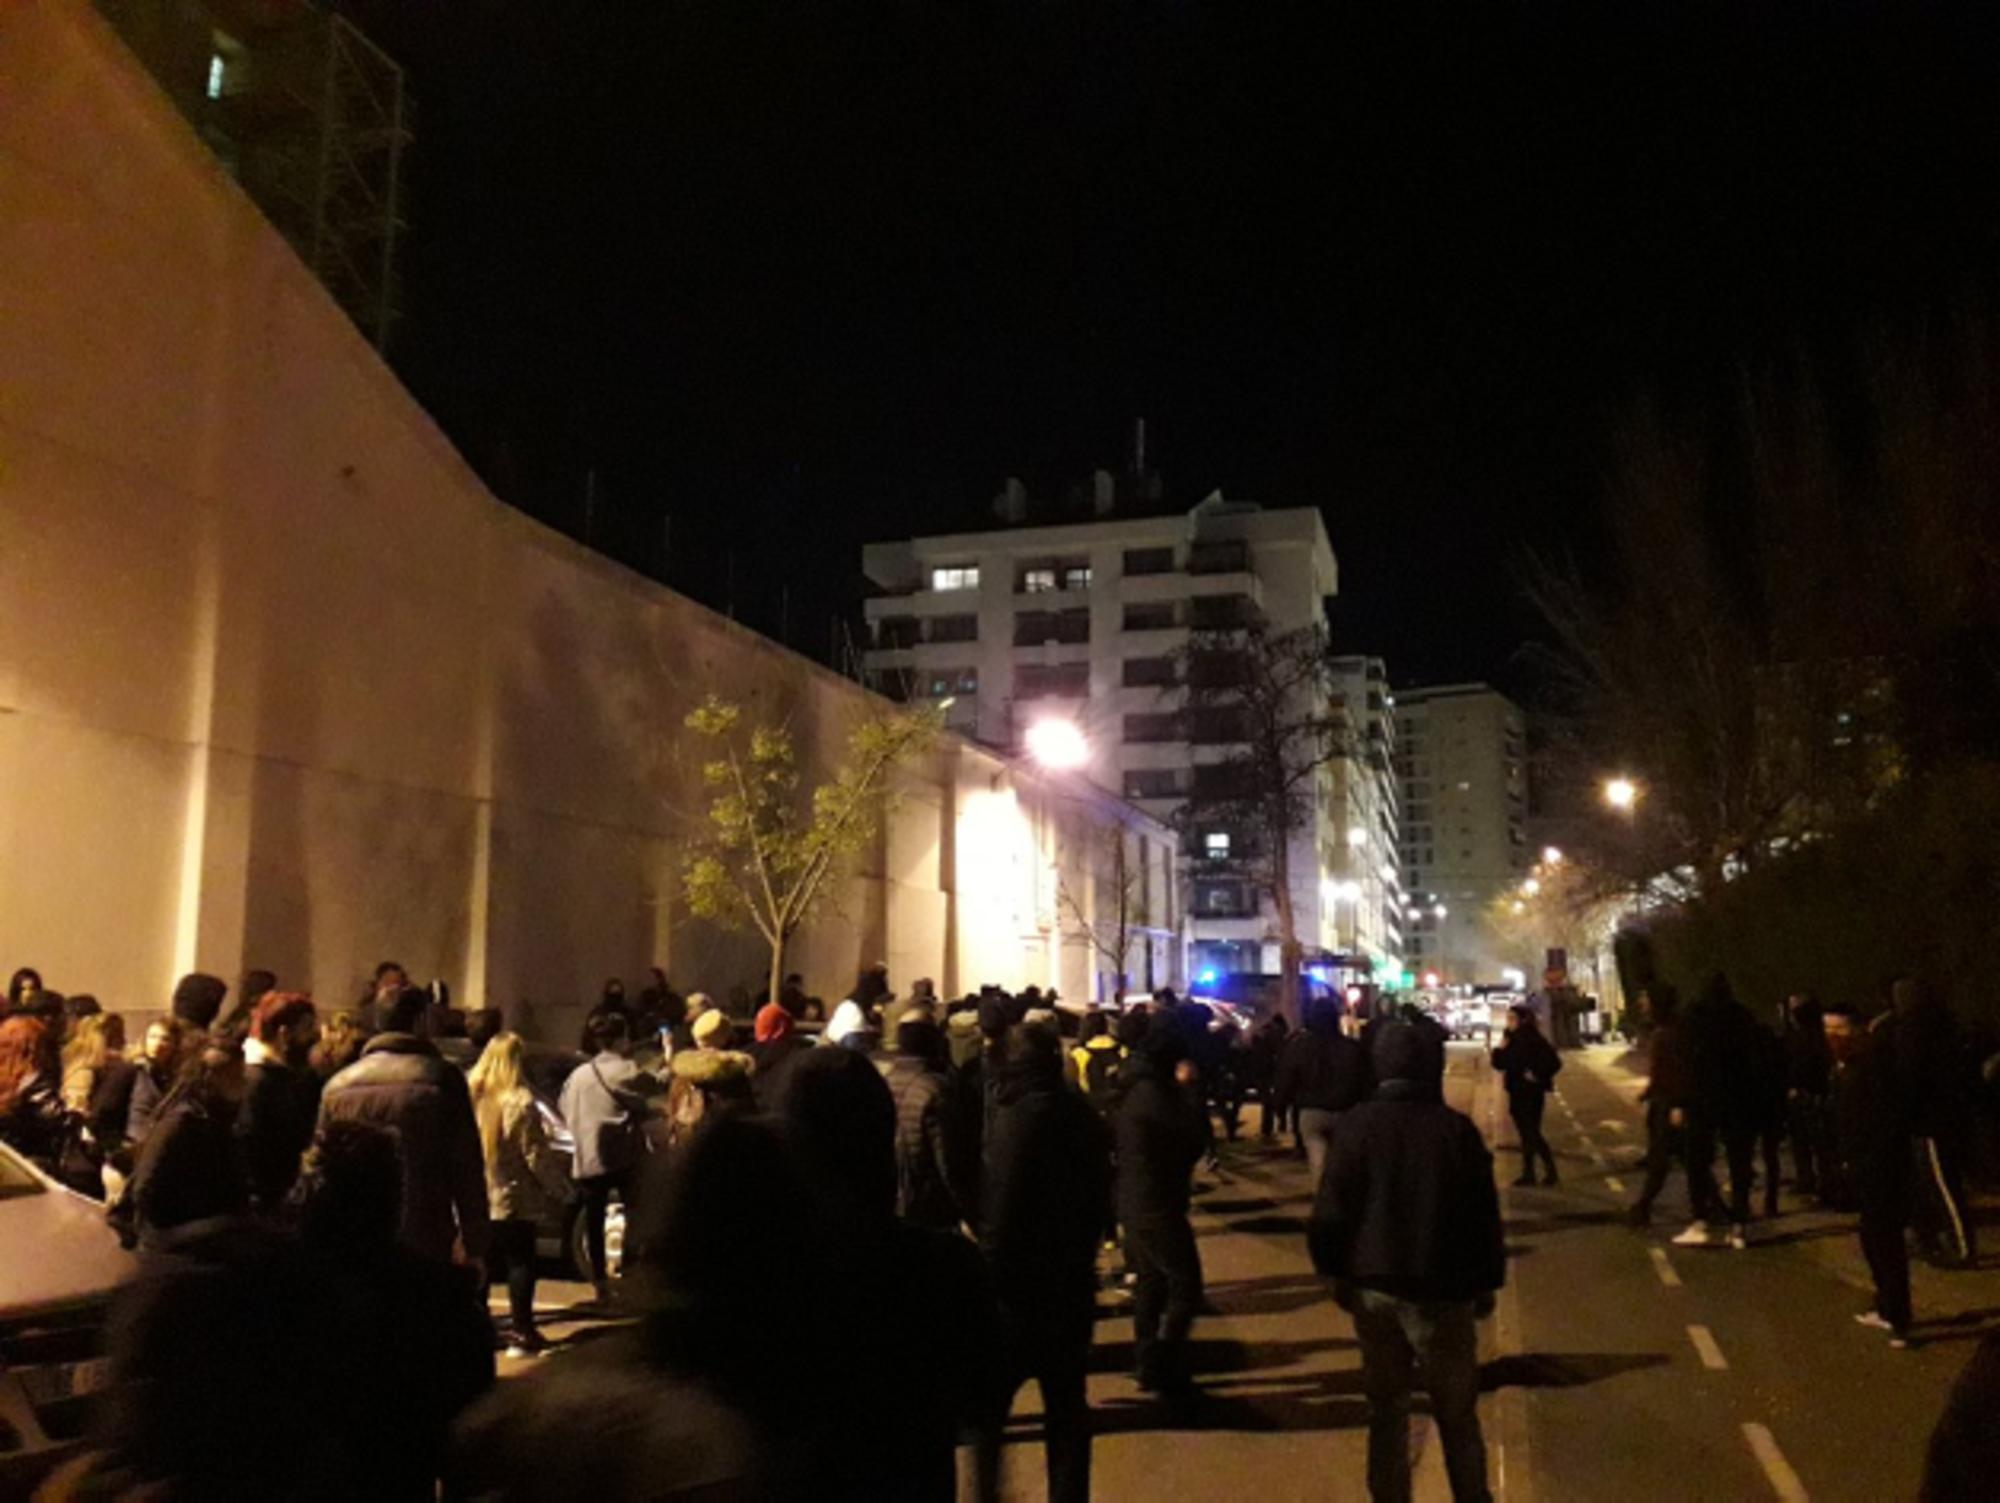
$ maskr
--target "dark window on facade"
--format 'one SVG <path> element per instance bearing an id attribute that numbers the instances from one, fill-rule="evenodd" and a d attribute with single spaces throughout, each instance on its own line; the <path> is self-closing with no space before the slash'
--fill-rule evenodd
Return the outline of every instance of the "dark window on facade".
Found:
<path id="1" fill-rule="evenodd" d="M 1239 705 L 1202 706 L 1190 712 L 1188 719 L 1188 739 L 1196 744 L 1211 745 L 1237 744 L 1247 740 L 1247 718 Z"/>
<path id="2" fill-rule="evenodd" d="M 1237 763 L 1197 764 L 1193 769 L 1193 792 L 1198 799 L 1221 800 L 1241 799 L 1249 795 L 1249 769 Z"/>
<path id="3" fill-rule="evenodd" d="M 876 646 L 886 649 L 894 649 L 914 647 L 920 639 L 920 623 L 915 617 L 885 617 L 877 620 L 875 634 Z"/>
<path id="4" fill-rule="evenodd" d="M 1198 689 L 1220 689 L 1240 685 L 1247 666 L 1243 656 L 1234 651 L 1197 651 L 1190 655 L 1187 678 L 1190 687 Z"/>
<path id="5" fill-rule="evenodd" d="M 1127 631 L 1173 628 L 1177 623 L 1174 602 L 1130 602 L 1124 607 L 1123 626 Z"/>
<path id="6" fill-rule="evenodd" d="M 930 697 L 937 698 L 953 695 L 970 695 L 977 692 L 977 671 L 975 667 L 928 669 L 924 675 L 924 683 Z"/>
<path id="7" fill-rule="evenodd" d="M 971 614 L 931 617 L 929 640 L 934 643 L 973 642 L 978 640 L 978 616 Z"/>
<path id="8" fill-rule="evenodd" d="M 1175 562 L 1174 550 L 1171 546 L 1125 550 L 1123 557 L 1123 573 L 1129 576 L 1170 573 L 1174 570 Z"/>
<path id="9" fill-rule="evenodd" d="M 1041 611 L 1023 612 L 1016 619 L 1014 645 L 1040 645 L 1051 641 L 1068 644 L 1087 643 L 1090 639 L 1090 611 L 1086 608 L 1057 612 Z"/>
<path id="10" fill-rule="evenodd" d="M 1226 630 L 1244 627 L 1253 624 L 1255 609 L 1249 597 L 1241 595 L 1193 596 L 1189 601 L 1189 623 L 1197 630 Z"/>
<path id="11" fill-rule="evenodd" d="M 1174 685 L 1177 681 L 1176 663 L 1170 658 L 1132 658 L 1124 660 L 1122 682 L 1125 687 L 1164 687 Z"/>
<path id="12" fill-rule="evenodd" d="M 1173 769 L 1128 769 L 1124 775 L 1125 796 L 1129 798 L 1177 798 L 1182 792 L 1178 772 Z"/>
<path id="13" fill-rule="evenodd" d="M 1128 742 L 1170 742 L 1182 739 L 1179 715 L 1170 713 L 1156 714 L 1126 714 L 1123 719 L 1123 739 Z"/>
<path id="14" fill-rule="evenodd" d="M 1197 575 L 1248 571 L 1249 565 L 1249 551 L 1247 543 L 1240 541 L 1199 542 L 1190 547 L 1186 572 Z"/>
<path id="15" fill-rule="evenodd" d="M 1241 917 L 1255 917 L 1257 905 L 1248 884 L 1230 880 L 1198 880 L 1193 885 L 1194 908 L 1197 915 L 1220 918 Z"/>
<path id="16" fill-rule="evenodd" d="M 1016 669 L 1015 697 L 1024 699 L 1045 696 L 1072 697 L 1087 697 L 1089 690 L 1089 665 L 1084 663 L 1050 665 L 1024 664 Z"/>

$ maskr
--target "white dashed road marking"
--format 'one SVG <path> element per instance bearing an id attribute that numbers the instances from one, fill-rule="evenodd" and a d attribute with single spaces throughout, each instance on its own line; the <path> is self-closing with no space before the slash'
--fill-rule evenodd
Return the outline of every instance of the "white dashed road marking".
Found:
<path id="1" fill-rule="evenodd" d="M 1670 1288 L 1681 1288 L 1682 1280 L 1672 1264 L 1668 1254 L 1664 1248 L 1656 1246 L 1648 1249 L 1656 1271 L 1663 1285 Z"/>
<path id="2" fill-rule="evenodd" d="M 1690 1325 L 1687 1329 L 1689 1339 L 1697 1351 L 1705 1368 L 1712 1370 L 1727 1370 L 1728 1363 L 1709 1328 L 1704 1325 Z"/>
<path id="3" fill-rule="evenodd" d="M 1742 1427 L 1744 1436 L 1781 1503 L 1809 1503 L 1809 1495 L 1800 1478 L 1785 1457 L 1768 1427 L 1758 1423 L 1746 1422 Z"/>

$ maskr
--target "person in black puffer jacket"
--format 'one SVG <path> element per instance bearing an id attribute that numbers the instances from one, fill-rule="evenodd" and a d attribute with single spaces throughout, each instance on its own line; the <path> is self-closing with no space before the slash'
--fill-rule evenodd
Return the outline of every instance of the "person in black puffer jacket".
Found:
<path id="1" fill-rule="evenodd" d="M 1140 1387 L 1172 1396 L 1187 1391 L 1186 1339 L 1202 1298 L 1202 1265 L 1189 1218 L 1192 1173 L 1207 1148 L 1206 1113 L 1175 1080 L 1177 1066 L 1186 1058 L 1184 1039 L 1172 1029 L 1155 1029 L 1124 1068 L 1128 1083 L 1113 1120 L 1117 1157 L 1117 1209 L 1129 1264 L 1137 1278 L 1133 1309 L 1137 1374 Z"/>

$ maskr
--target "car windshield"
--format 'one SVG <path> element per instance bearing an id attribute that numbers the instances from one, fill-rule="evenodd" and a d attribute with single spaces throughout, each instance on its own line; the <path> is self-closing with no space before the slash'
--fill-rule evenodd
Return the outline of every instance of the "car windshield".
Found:
<path id="1" fill-rule="evenodd" d="M 11 1150 L 0 1146 L 0 1200 L 10 1199 L 46 1193 L 46 1186 Z"/>

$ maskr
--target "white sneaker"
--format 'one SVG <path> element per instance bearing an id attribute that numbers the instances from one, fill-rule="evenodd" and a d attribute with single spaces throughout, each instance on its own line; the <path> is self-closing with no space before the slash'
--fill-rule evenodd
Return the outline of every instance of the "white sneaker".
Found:
<path id="1" fill-rule="evenodd" d="M 1857 1324 L 1873 1329 L 1884 1331 L 1894 1331 L 1892 1325 L 1874 1309 L 1866 1312 L 1857 1314 L 1853 1317 Z"/>
<path id="2" fill-rule="evenodd" d="M 1706 1247 L 1718 1245 L 1719 1240 L 1704 1223 L 1697 1221 L 1672 1239 L 1672 1245 L 1684 1247 Z"/>
<path id="3" fill-rule="evenodd" d="M 1746 1250 L 1748 1245 L 1747 1228 L 1739 1224 L 1732 1227 L 1728 1237 L 1729 1246 L 1734 1250 L 1739 1251 Z"/>

